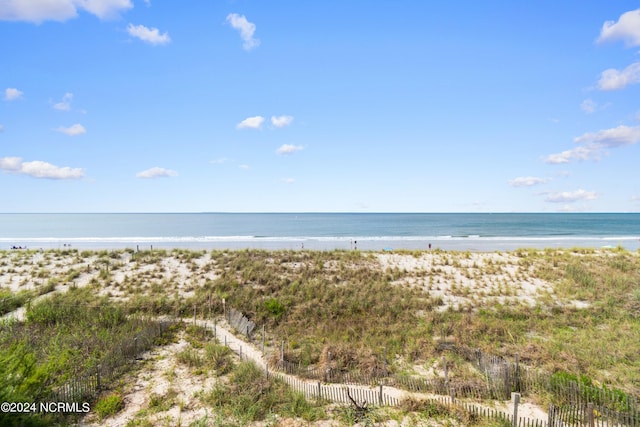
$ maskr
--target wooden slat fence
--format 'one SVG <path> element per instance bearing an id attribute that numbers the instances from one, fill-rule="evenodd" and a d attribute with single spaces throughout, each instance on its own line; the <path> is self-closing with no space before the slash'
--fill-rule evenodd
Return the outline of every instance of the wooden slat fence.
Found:
<path id="1" fill-rule="evenodd" d="M 226 319 L 229 324 L 238 331 L 246 336 L 250 338 L 252 333 L 256 327 L 256 324 L 245 316 L 243 313 L 233 308 L 231 308 L 226 311 Z"/>
<path id="2" fill-rule="evenodd" d="M 544 392 L 550 394 L 557 408 L 593 404 L 596 412 L 596 425 L 640 427 L 640 410 L 636 396 L 600 387 L 589 386 L 565 379 L 558 379 L 548 373 L 519 364 L 517 355 L 512 360 L 455 344 L 443 342 L 441 348 L 457 353 L 474 365 L 484 376 L 484 382 L 454 382 L 443 378 L 427 379 L 387 373 L 385 360 L 378 364 L 386 367 L 370 373 L 337 369 L 333 367 L 329 370 L 323 367 L 310 367 L 288 361 L 283 358 L 284 352 L 278 357 L 279 361 L 272 367 L 277 371 L 306 379 L 329 383 L 340 383 L 348 385 L 375 385 L 392 386 L 405 389 L 409 391 L 444 395 L 454 399 L 466 398 L 500 400 L 508 400 L 514 391 L 524 395 Z M 535 426 L 535 421 L 517 420 L 525 426 Z M 242 319 L 243 315 L 239 313 L 234 316 Z M 242 324 L 237 330 L 242 331 Z"/>
<path id="3" fill-rule="evenodd" d="M 549 427 L 571 427 L 576 426 L 599 427 L 610 427 L 614 426 L 627 427 L 636 427 L 640 426 L 640 419 L 636 416 L 623 412 L 614 411 L 589 403 L 585 404 L 578 404 L 556 405 L 550 404 L 548 412 L 548 423 Z"/>
<path id="4" fill-rule="evenodd" d="M 116 344 L 112 350 L 102 359 L 100 364 L 93 372 L 71 379 L 61 386 L 50 392 L 46 400 L 54 402 L 79 403 L 90 401 L 97 397 L 104 383 L 111 381 L 123 372 L 129 362 L 143 352 L 148 350 L 153 344 L 154 339 L 165 333 L 174 321 L 163 321 L 155 322 L 145 321 L 146 326 L 130 340 Z"/>

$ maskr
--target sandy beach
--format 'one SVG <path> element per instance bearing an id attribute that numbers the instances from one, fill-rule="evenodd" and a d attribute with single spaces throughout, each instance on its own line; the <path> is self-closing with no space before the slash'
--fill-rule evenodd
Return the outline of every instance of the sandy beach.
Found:
<path id="1" fill-rule="evenodd" d="M 224 279 L 234 257 L 255 256 L 283 277 L 304 277 L 309 268 L 320 268 L 310 280 L 330 280 L 340 286 L 347 286 L 349 281 L 340 282 L 346 271 L 367 271 L 387 276 L 392 287 L 414 291 L 429 298 L 431 309 L 418 310 L 414 316 L 430 318 L 439 314 L 451 317 L 451 313 L 478 313 L 492 307 L 515 307 L 524 312 L 546 310 L 553 306 L 557 310 L 588 310 L 596 301 L 565 290 L 560 285 L 564 279 L 554 279 L 552 274 L 540 274 L 556 264 L 589 265 L 600 261 L 607 264 L 624 259 L 637 264 L 638 254 L 614 249 L 562 251 L 558 250 L 505 252 L 403 251 L 375 251 L 322 253 L 320 262 L 316 259 L 320 254 L 309 251 L 209 251 L 157 250 L 138 253 L 132 250 L 98 251 L 79 251 L 73 248 L 62 250 L 12 250 L 0 252 L 0 291 L 12 294 L 29 293 L 31 304 L 72 289 L 91 287 L 96 294 L 118 303 L 126 303 L 134 299 L 162 295 L 179 300 L 190 301 L 204 288 Z M 192 372 L 178 361 L 177 356 L 191 345 L 188 337 L 180 336 L 176 342 L 152 351 L 144 356 L 136 374 L 124 380 L 123 392 L 125 407 L 116 417 L 106 420 L 86 419 L 89 425 L 125 426 L 130 420 L 140 416 L 155 398 L 169 393 L 181 396 L 173 405 L 150 418 L 154 422 L 163 419 L 189 423 L 202 419 L 212 412 L 197 398 L 216 382 L 210 378 L 194 380 Z M 397 369 L 404 369 L 424 378 L 438 378 L 444 374 L 436 359 L 407 360 L 398 356 L 395 362 Z M 543 419 L 545 414 L 534 399 L 523 399 L 522 415 Z M 249 267 L 237 267 L 238 282 L 258 290 L 264 288 L 259 279 L 241 279 Z M 15 310 L 4 315 L 4 319 L 24 320 L 26 303 Z M 529 332 L 532 348 L 539 353 L 543 339 L 535 339 L 535 332 Z M 463 377 L 469 368 L 462 365 L 450 375 Z M 326 421 L 310 424 L 299 424 L 292 420 L 289 425 L 341 425 Z M 258 351 L 253 359 L 260 364 L 264 359 Z M 509 402 L 495 402 L 499 406 L 509 409 Z M 401 422 L 384 425 L 405 425 Z"/>

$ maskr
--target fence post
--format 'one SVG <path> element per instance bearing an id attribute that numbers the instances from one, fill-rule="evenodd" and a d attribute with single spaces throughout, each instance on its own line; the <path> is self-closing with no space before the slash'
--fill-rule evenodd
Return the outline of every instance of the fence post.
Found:
<path id="1" fill-rule="evenodd" d="M 98 393 L 101 389 L 101 365 L 97 365 L 97 372 L 96 370 L 97 378 L 97 387 Z"/>
<path id="2" fill-rule="evenodd" d="M 507 361 L 505 359 L 504 366 L 504 382 L 505 396 L 506 398 L 510 397 L 511 390 L 509 378 L 509 366 Z"/>
<path id="3" fill-rule="evenodd" d="M 554 421 L 554 407 L 552 403 L 549 404 L 548 415 L 547 426 L 549 427 L 553 427 Z"/>
<path id="4" fill-rule="evenodd" d="M 513 405 L 514 405 L 513 416 L 513 427 L 518 427 L 518 407 L 520 399 L 520 394 L 518 393 L 512 393 Z"/>
<path id="5" fill-rule="evenodd" d="M 593 403 L 589 402 L 588 404 L 587 402 L 587 411 L 588 427 L 594 427 L 595 423 L 594 414 L 594 407 Z"/>
<path id="6" fill-rule="evenodd" d="M 318 399 L 321 399 L 322 398 L 321 393 L 321 383 L 319 380 L 317 384 L 318 390 Z"/>
<path id="7" fill-rule="evenodd" d="M 447 357 L 443 356 L 442 359 L 443 366 L 445 379 L 445 387 L 447 391 L 447 393 L 449 393 L 449 389 L 448 370 L 446 358 Z"/>
<path id="8" fill-rule="evenodd" d="M 387 370 L 386 349 L 386 345 L 383 350 L 383 376 L 386 377 L 387 375 Z"/>
<path id="9" fill-rule="evenodd" d="M 381 383 L 379 386 L 379 406 L 382 406 L 383 404 L 383 386 Z"/>
<path id="10" fill-rule="evenodd" d="M 519 353 L 515 353 L 515 391 L 520 392 L 521 392 L 520 381 L 519 359 Z"/>
<path id="11" fill-rule="evenodd" d="M 330 378 L 331 366 L 331 353 L 329 350 L 327 353 L 327 365 L 325 375 L 325 382 L 329 382 Z"/>
<path id="12" fill-rule="evenodd" d="M 284 366 L 284 340 L 282 340 L 281 343 L 281 355 L 280 360 Z"/>

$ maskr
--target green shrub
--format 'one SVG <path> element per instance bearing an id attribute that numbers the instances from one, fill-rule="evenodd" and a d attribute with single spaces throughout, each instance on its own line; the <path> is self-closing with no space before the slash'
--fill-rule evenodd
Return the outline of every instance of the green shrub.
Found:
<path id="1" fill-rule="evenodd" d="M 209 343 L 204 347 L 205 355 L 205 359 L 208 365 L 213 369 L 214 369 L 217 375 L 223 375 L 231 371 L 234 365 L 231 356 L 231 351 L 229 348 L 219 344 Z"/>
<path id="2" fill-rule="evenodd" d="M 275 298 L 268 298 L 264 303 L 265 308 L 270 315 L 275 319 L 273 320 L 279 320 L 284 313 L 285 312 L 285 308 L 281 302 Z"/>
<path id="3" fill-rule="evenodd" d="M 95 406 L 95 411 L 100 418 L 103 419 L 114 415 L 120 411 L 124 408 L 124 400 L 121 394 L 117 393 L 113 393 L 99 399 Z"/>

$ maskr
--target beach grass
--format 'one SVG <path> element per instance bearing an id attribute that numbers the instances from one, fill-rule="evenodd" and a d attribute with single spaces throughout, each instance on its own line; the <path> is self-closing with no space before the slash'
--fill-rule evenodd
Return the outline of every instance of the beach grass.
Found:
<path id="1" fill-rule="evenodd" d="M 443 354 L 439 344 L 444 341 L 513 359 L 517 353 L 521 364 L 631 393 L 640 396 L 640 254 L 619 249 L 572 248 L 547 250 L 523 249 L 511 252 L 479 253 L 442 251 L 396 251 L 389 253 L 349 251 L 225 250 L 203 251 L 167 250 L 141 251 L 0 251 L 0 308 L 4 313 L 24 307 L 25 322 L 5 322 L 0 335 L 3 361 L 15 364 L 17 359 L 45 361 L 32 374 L 48 381 L 47 388 L 91 367 L 114 337 L 125 337 L 136 328 L 126 322 L 131 314 L 193 316 L 220 316 L 226 306 L 238 309 L 267 332 L 267 345 L 275 354 L 284 340 L 287 360 L 309 366 L 323 366 L 330 351 L 332 364 L 344 371 L 372 372 L 384 365 L 388 370 L 413 375 L 433 365 Z M 204 346 L 180 352 L 179 360 L 199 375 L 232 375 L 234 383 L 251 374 L 248 367 L 236 375 L 228 355 L 216 346 Z M 476 375 L 464 359 L 448 353 L 450 377 L 472 379 Z M 232 413 L 239 404 L 222 400 L 224 392 L 209 393 L 207 402 Z M 20 396 L 35 392 L 39 385 L 16 390 Z M 71 326 L 96 333 L 87 337 Z M 256 407 L 255 413 L 268 418 L 268 412 Z M 85 341 L 97 344 L 83 351 Z"/>

